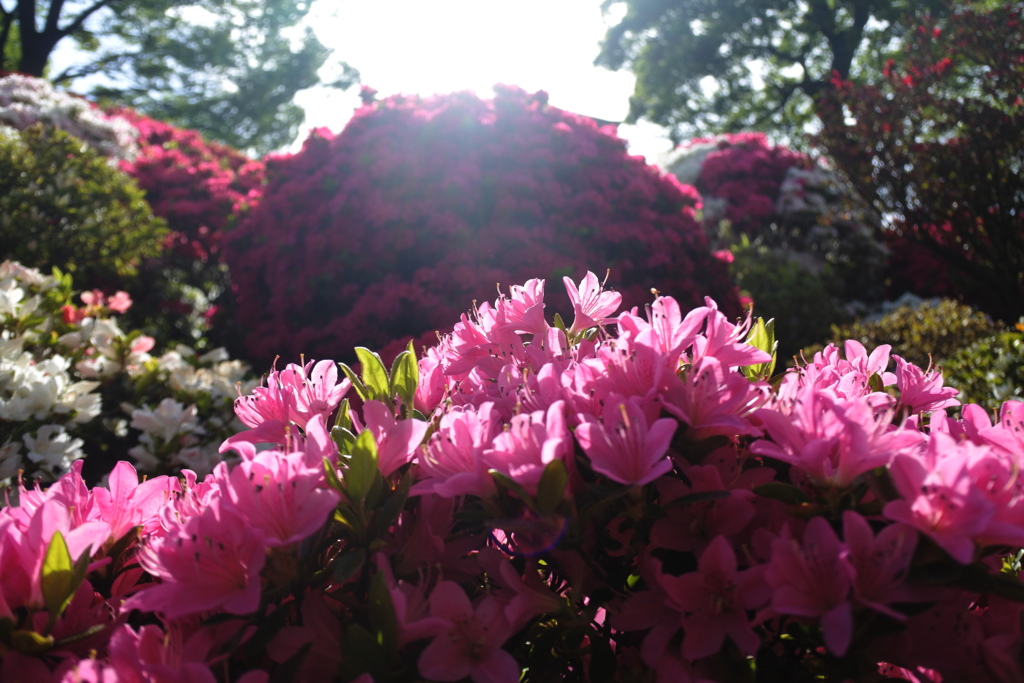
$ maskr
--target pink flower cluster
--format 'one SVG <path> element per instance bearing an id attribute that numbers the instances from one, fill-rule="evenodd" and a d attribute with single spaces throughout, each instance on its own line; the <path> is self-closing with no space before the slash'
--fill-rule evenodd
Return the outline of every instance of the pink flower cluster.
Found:
<path id="1" fill-rule="evenodd" d="M 543 279 L 512 287 L 492 303 L 480 303 L 417 362 L 407 350 L 388 368 L 369 350 L 359 349 L 360 371 L 326 362 L 287 366 L 235 406 L 250 429 L 224 443 L 243 457 L 233 469 L 223 463 L 208 477 L 138 481 L 128 465 L 117 465 L 108 487 L 85 488 L 75 470 L 47 491 L 22 491 L 20 507 L 0 510 L 0 638 L 6 647 L 0 677 L 71 681 L 132 680 L 358 680 L 511 682 L 524 680 L 693 681 L 800 680 L 1020 680 L 1024 488 L 1018 476 L 1024 451 L 1024 403 L 1007 402 L 996 422 L 973 405 L 958 420 L 945 412 L 959 405 L 939 373 L 849 341 L 772 380 L 772 341 L 759 322 L 731 322 L 711 300 L 685 314 L 673 298 L 657 296 L 646 308 L 619 312 L 622 298 L 589 273 L 581 282 L 565 281 L 574 320 L 547 319 Z"/>
<path id="2" fill-rule="evenodd" d="M 777 214 L 776 203 L 788 171 L 792 168 L 809 168 L 814 165 L 806 156 L 782 146 L 770 146 L 764 133 L 739 133 L 712 140 L 696 139 L 689 144 L 714 143 L 716 147 L 707 154 L 701 165 L 699 178 L 695 184 L 701 195 L 726 202 L 723 217 L 730 221 L 736 231 L 755 235 Z"/>
<path id="3" fill-rule="evenodd" d="M 694 216 L 697 194 L 627 153 L 625 142 L 590 119 L 548 106 L 547 95 L 501 86 L 492 101 L 467 93 L 420 98 L 397 96 L 363 106 L 337 136 L 323 129 L 315 131 L 298 154 L 268 159 L 268 183 L 261 203 L 225 236 L 225 254 L 238 301 L 238 323 L 247 333 L 244 352 L 267 363 L 275 356 L 345 357 L 357 345 L 401 351 L 409 337 L 430 344 L 460 316 L 466 301 L 490 299 L 497 283 L 519 282 L 539 273 L 552 286 L 564 275 L 580 276 L 589 268 L 610 269 L 612 281 L 628 305 L 640 305 L 654 286 L 670 289 L 685 302 L 699 303 L 706 292 L 714 295 L 727 310 L 738 308 L 726 268 L 713 258 Z"/>
<path id="4" fill-rule="evenodd" d="M 257 201 L 264 179 L 264 165 L 226 146 L 204 140 L 197 131 L 177 128 L 126 109 L 114 110 L 111 115 L 129 122 L 138 132 L 139 153 L 133 160 L 122 162 L 122 169 L 131 176 L 146 193 L 146 199 L 156 215 L 166 220 L 172 232 L 168 239 L 168 247 L 192 261 L 220 264 L 220 243 L 231 216 L 243 206 Z"/>

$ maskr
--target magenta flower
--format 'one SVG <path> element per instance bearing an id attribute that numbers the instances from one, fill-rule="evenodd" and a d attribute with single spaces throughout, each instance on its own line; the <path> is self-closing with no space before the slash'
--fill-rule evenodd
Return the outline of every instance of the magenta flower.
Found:
<path id="1" fill-rule="evenodd" d="M 468 494 L 484 497 L 493 493 L 494 484 L 488 472 L 489 466 L 482 455 L 499 429 L 497 414 L 492 403 L 486 403 L 476 409 L 470 407 L 453 409 L 441 417 L 438 429 L 420 453 L 419 464 L 427 479 L 414 486 L 413 493 L 435 493 L 445 498 Z"/>
<path id="2" fill-rule="evenodd" d="M 943 377 L 940 371 L 930 369 L 923 371 L 917 366 L 907 362 L 899 356 L 895 356 L 897 385 L 900 392 L 898 407 L 907 414 L 929 412 L 959 405 L 959 401 L 953 397 L 959 393 L 955 388 L 943 386 Z"/>
<path id="3" fill-rule="evenodd" d="M 665 398 L 665 409 L 690 426 L 687 437 L 698 440 L 717 435 L 733 436 L 746 435 L 759 436 L 762 430 L 750 422 L 750 415 L 768 400 L 769 393 L 767 384 L 763 382 L 753 383 L 739 373 L 731 371 L 716 358 L 709 356 L 703 358 L 687 371 L 681 383 L 674 386 Z"/>
<path id="4" fill-rule="evenodd" d="M 674 419 L 668 418 L 655 419 L 650 425 L 644 409 L 636 398 L 625 399 L 611 395 L 605 405 L 601 423 L 591 416 L 585 416 L 586 421 L 575 429 L 577 440 L 590 460 L 592 469 L 617 482 L 632 485 L 643 485 L 670 471 L 672 467 L 671 461 L 665 457 L 678 424 Z"/>
<path id="5" fill-rule="evenodd" d="M 266 560 L 263 535 L 244 517 L 221 499 L 215 498 L 206 509 L 163 537 L 159 537 L 139 549 L 139 560 L 142 567 L 161 582 L 139 592 L 126 602 L 125 609 L 158 612 L 170 619 L 216 610 L 245 615 L 256 610 L 260 601 L 260 573 Z"/>
<path id="6" fill-rule="evenodd" d="M 557 401 L 545 411 L 518 414 L 512 418 L 507 428 L 495 437 L 491 446 L 485 450 L 483 457 L 490 467 L 510 477 L 531 494 L 536 494 L 540 479 L 546 465 L 555 460 L 564 460 L 572 449 L 572 438 L 566 422 L 564 401 Z"/>
<path id="7" fill-rule="evenodd" d="M 717 536 L 699 558 L 697 571 L 678 576 L 660 575 L 659 581 L 669 599 L 680 612 L 686 615 L 683 619 L 684 637 L 682 645 L 682 656 L 691 661 L 712 655 L 720 650 L 726 638 L 730 638 L 746 656 L 754 656 L 761 640 L 754 631 L 748 612 L 767 604 L 772 591 L 763 579 L 764 566 L 759 566 L 738 572 L 736 556 L 729 542 L 723 536 Z"/>
<path id="8" fill-rule="evenodd" d="M 764 423 L 765 430 L 772 440 L 760 440 L 751 445 L 751 452 L 787 462 L 803 470 L 815 483 L 842 488 L 852 485 L 858 476 L 874 468 L 888 464 L 898 453 L 918 451 L 924 435 L 910 429 L 892 429 L 887 413 L 877 415 L 867 395 L 854 399 L 837 399 L 831 391 L 819 390 L 812 386 L 800 388 L 789 415 L 767 408 L 756 411 L 755 416 Z"/>
<path id="9" fill-rule="evenodd" d="M 511 634 L 511 628 L 504 615 L 501 604 L 494 597 L 486 596 L 474 607 L 463 590 L 454 582 L 442 581 L 434 588 L 429 599 L 431 616 L 443 620 L 444 626 L 421 654 L 418 664 L 420 674 L 428 679 L 442 681 L 458 681 L 468 676 L 476 683 L 516 683 L 520 677 L 520 668 L 514 657 L 500 647 Z"/>
<path id="10" fill-rule="evenodd" d="M 366 422 L 366 428 L 374 437 L 378 452 L 378 466 L 383 476 L 387 476 L 403 465 L 411 461 L 430 424 L 421 420 L 411 419 L 398 420 L 387 406 L 379 401 L 367 401 L 363 408 L 363 416 Z"/>
<path id="11" fill-rule="evenodd" d="M 596 275 L 589 271 L 578 286 L 568 277 L 564 277 L 563 281 L 574 309 L 574 321 L 572 327 L 568 331 L 570 335 L 610 321 L 608 317 L 618 309 L 622 300 L 621 294 L 611 291 L 605 292 Z"/>
<path id="12" fill-rule="evenodd" d="M 820 618 L 825 644 L 829 651 L 836 656 L 843 656 L 849 647 L 853 632 L 853 614 L 849 598 L 851 590 L 850 571 L 845 559 L 846 551 L 825 518 L 815 517 L 807 523 L 802 544 L 789 537 L 777 538 L 772 545 L 772 559 L 765 572 L 765 579 L 773 590 L 771 608 L 779 614 Z"/>
<path id="13" fill-rule="evenodd" d="M 544 316 L 544 291 L 545 281 L 541 279 L 531 279 L 521 286 L 515 284 L 509 288 L 509 297 L 502 296 L 497 303 L 497 316 L 499 325 L 518 334 L 529 334 L 543 336 L 548 328 L 547 322 Z"/>
<path id="14" fill-rule="evenodd" d="M 847 558 L 852 571 L 853 591 L 859 603 L 899 620 L 904 620 L 906 616 L 890 608 L 888 604 L 926 599 L 927 595 L 905 583 L 917 543 L 917 532 L 910 526 L 902 524 L 887 525 L 876 537 L 867 521 L 856 512 L 846 511 L 843 515 L 843 536 L 849 551 Z"/>
<path id="15" fill-rule="evenodd" d="M 968 441 L 958 442 L 946 433 L 931 433 L 925 457 L 898 455 L 890 467 L 893 482 L 903 499 L 888 502 L 883 511 L 886 518 L 910 525 L 929 536 L 957 561 L 966 564 L 972 561 L 975 548 L 975 540 L 986 532 L 997 511 L 996 507 L 972 475 L 970 469 L 972 461 L 983 460 L 988 454 L 987 450 Z"/>
<path id="16" fill-rule="evenodd" d="M 265 546 L 272 547 L 297 542 L 311 535 L 322 526 L 340 500 L 340 493 L 323 485 L 325 477 L 322 466 L 310 467 L 305 462 L 305 452 L 295 452 L 286 454 L 278 451 L 262 451 L 249 460 L 239 463 L 230 473 L 225 490 L 227 496 L 249 525 L 263 534 Z"/>

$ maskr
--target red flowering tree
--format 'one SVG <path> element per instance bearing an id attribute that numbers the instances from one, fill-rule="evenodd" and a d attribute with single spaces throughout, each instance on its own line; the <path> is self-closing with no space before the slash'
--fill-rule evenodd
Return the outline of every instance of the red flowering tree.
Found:
<path id="1" fill-rule="evenodd" d="M 197 131 L 178 128 L 126 109 L 113 112 L 118 116 L 129 121 L 139 132 L 138 143 L 139 153 L 132 161 L 122 161 L 122 169 L 134 178 L 143 190 L 154 214 L 166 220 L 171 231 L 167 238 L 165 251 L 159 263 L 150 264 L 152 278 L 159 279 L 157 272 L 173 271 L 176 284 L 190 285 L 214 302 L 228 287 L 227 271 L 221 257 L 221 241 L 224 232 L 236 211 L 257 198 L 264 182 L 264 165 L 225 145 L 207 141 Z M 155 286 L 149 290 L 150 301 L 140 301 L 139 310 L 161 311 L 183 321 L 190 314 L 205 312 L 195 310 L 195 302 L 167 292 L 165 286 Z"/>
<path id="2" fill-rule="evenodd" d="M 988 11 L 966 8 L 951 15 L 946 23 L 925 21 L 907 42 L 905 58 L 887 63 L 880 84 L 867 86 L 837 80 L 833 91 L 819 103 L 824 128 L 819 140 L 846 175 L 891 218 L 894 259 L 893 285 L 923 294 L 955 294 L 996 317 L 1012 319 L 1024 313 L 1024 101 L 1024 25 L 1019 2 Z"/>
<path id="3" fill-rule="evenodd" d="M 611 270 L 609 285 L 621 292 L 627 307 L 651 301 L 651 287 L 670 287 L 690 304 L 710 295 L 734 310 L 738 305 L 725 267 L 711 256 L 706 239 L 695 218 L 698 194 L 628 154 L 623 141 L 593 121 L 547 105 L 545 93 L 529 94 L 513 87 L 498 87 L 493 101 L 463 93 L 425 98 L 397 96 L 363 106 L 339 136 L 320 129 L 311 136 L 300 153 L 269 159 L 266 193 L 258 206 L 225 236 L 225 252 L 237 298 L 237 323 L 247 336 L 244 352 L 255 359 L 340 356 L 358 345 L 377 347 L 446 330 L 470 301 L 493 299 L 496 284 L 509 285 L 536 274 L 546 277 L 550 291 L 562 276 L 581 277 L 592 264 Z"/>

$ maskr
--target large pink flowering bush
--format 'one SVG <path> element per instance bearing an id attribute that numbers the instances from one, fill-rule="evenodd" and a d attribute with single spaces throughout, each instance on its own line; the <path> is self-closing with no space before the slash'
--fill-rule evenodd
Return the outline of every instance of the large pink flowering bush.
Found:
<path id="1" fill-rule="evenodd" d="M 236 414 L 250 428 L 223 443 L 242 458 L 234 468 L 223 462 L 206 479 L 158 477 L 141 482 L 127 463 L 113 468 L 107 486 L 86 487 L 76 468 L 48 489 L 22 490 L 19 506 L 0 509 L 0 676 L 3 680 L 142 681 L 526 681 L 1020 681 L 1024 590 L 1019 576 L 1024 544 L 1024 487 L 1020 479 L 1024 403 L 1007 402 L 996 421 L 972 405 L 956 420 L 945 411 L 958 403 L 939 375 L 851 341 L 770 382 L 773 340 L 761 321 L 734 324 L 710 301 L 686 313 L 671 297 L 657 297 L 643 310 L 620 312 L 621 298 L 590 273 L 580 282 L 566 281 L 573 323 L 554 326 L 545 307 L 545 281 L 534 279 L 478 306 L 420 360 L 403 351 L 388 371 L 371 351 L 359 348 L 360 374 L 329 361 L 285 366 L 236 403 Z"/>
<path id="2" fill-rule="evenodd" d="M 223 234 L 239 211 L 258 200 L 264 181 L 264 164 L 222 144 L 208 142 L 196 131 L 178 128 L 125 109 L 116 109 L 109 112 L 112 116 L 131 124 L 137 132 L 138 153 L 133 159 L 120 162 L 122 170 L 132 177 L 143 191 L 154 214 L 164 219 L 170 230 L 160 259 L 149 262 L 141 274 L 145 284 L 134 293 L 142 311 L 159 312 L 161 321 L 172 321 L 175 327 L 164 332 L 164 336 L 191 344 L 197 334 L 220 341 L 213 319 L 225 309 L 230 279 L 220 251 Z"/>
<path id="3" fill-rule="evenodd" d="M 625 142 L 588 119 L 548 106 L 545 93 L 529 94 L 511 87 L 498 87 L 493 101 L 463 93 L 425 98 L 397 96 L 364 106 L 337 137 L 322 129 L 311 136 L 300 153 L 268 159 L 268 183 L 262 201 L 225 238 L 225 253 L 237 297 L 237 323 L 246 334 L 242 351 L 268 363 L 277 353 L 286 358 L 340 356 L 360 345 L 400 350 L 411 336 L 435 341 L 434 331 L 449 329 L 467 301 L 491 299 L 499 282 L 517 282 L 538 274 L 553 284 L 563 275 L 581 276 L 589 266 L 611 271 L 610 282 L 631 306 L 645 301 L 652 286 L 666 287 L 691 304 L 710 292 L 729 310 L 737 307 L 726 268 L 711 257 L 705 238 L 694 218 L 697 195 L 626 152 Z"/>

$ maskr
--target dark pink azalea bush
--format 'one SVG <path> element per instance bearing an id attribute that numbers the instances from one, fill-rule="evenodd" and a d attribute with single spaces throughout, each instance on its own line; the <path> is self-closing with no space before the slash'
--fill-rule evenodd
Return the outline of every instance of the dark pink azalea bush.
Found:
<path id="1" fill-rule="evenodd" d="M 770 383 L 773 341 L 761 321 L 732 324 L 711 299 L 687 313 L 671 297 L 657 297 L 645 309 L 618 313 L 622 300 L 589 273 L 581 283 L 567 282 L 573 324 L 553 326 L 545 308 L 545 281 L 532 279 L 490 303 L 482 302 L 420 360 L 403 351 L 388 372 L 372 352 L 360 348 L 361 374 L 328 361 L 286 366 L 235 404 L 238 417 L 250 427 L 221 446 L 241 456 L 234 468 L 223 462 L 206 479 L 158 477 L 141 482 L 127 463 L 115 467 L 106 486 L 86 487 L 76 467 L 47 490 L 20 490 L 17 505 L 0 509 L 0 679 L 42 681 L 473 681 L 477 683 L 531 681 L 1020 681 L 1024 588 L 1019 577 L 1024 544 L 1024 402 L 1007 402 L 995 422 L 974 405 L 948 416 L 957 402 L 939 374 L 849 341 Z"/>
<path id="2" fill-rule="evenodd" d="M 709 292 L 729 310 L 737 307 L 726 268 L 713 259 L 694 217 L 697 195 L 626 152 L 625 142 L 590 120 L 546 105 L 546 95 L 500 86 L 493 101 L 463 93 L 425 98 L 398 96 L 364 106 L 337 137 L 322 129 L 311 136 L 300 153 L 269 159 L 267 187 L 262 202 L 226 237 L 225 251 L 237 297 L 239 328 L 246 331 L 244 352 L 268 363 L 277 353 L 285 358 L 339 356 L 359 345 L 400 350 L 410 336 L 435 341 L 434 331 L 450 329 L 468 301 L 492 299 L 496 286 L 540 276 L 553 285 L 563 276 L 580 277 L 589 268 L 612 271 L 608 283 L 621 292 L 627 305 L 641 305 L 655 285 L 674 291 L 684 302 L 697 303 Z"/>
<path id="3" fill-rule="evenodd" d="M 211 316 L 209 299 L 217 299 L 229 286 L 221 251 L 223 234 L 235 214 L 257 200 L 264 182 L 264 165 L 227 146 L 207 141 L 196 131 L 178 128 L 125 109 L 112 111 L 112 116 L 129 121 L 138 132 L 138 153 L 131 161 L 121 161 L 121 168 L 136 180 L 154 214 L 166 220 L 170 229 L 164 253 L 159 263 L 150 263 L 150 269 L 172 270 L 174 285 L 186 285 L 194 289 L 191 293 L 169 292 L 157 282 L 147 298 L 136 295 L 143 307 L 160 310 L 168 317 L 184 319 L 189 313 Z M 155 273 L 149 272 L 150 280 L 160 277 Z"/>

